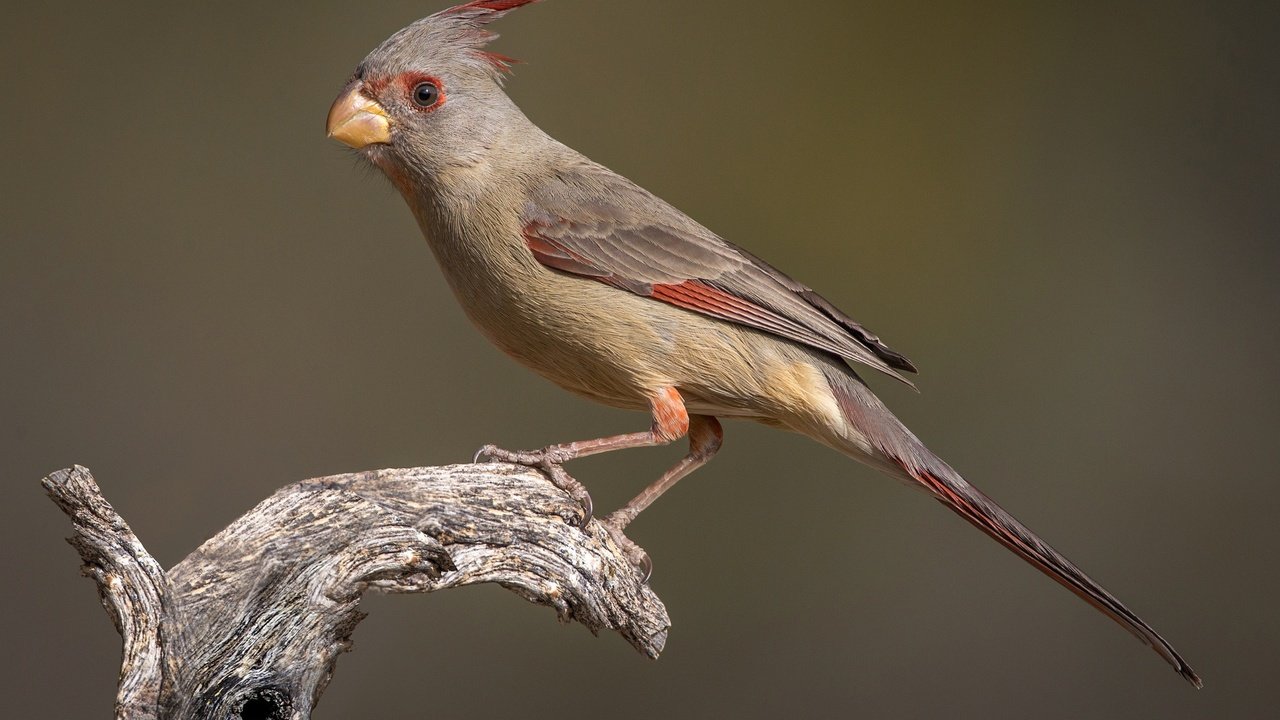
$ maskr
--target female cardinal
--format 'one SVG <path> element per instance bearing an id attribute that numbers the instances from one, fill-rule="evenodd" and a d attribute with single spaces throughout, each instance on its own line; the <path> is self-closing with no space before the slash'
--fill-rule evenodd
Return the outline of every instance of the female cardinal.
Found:
<path id="1" fill-rule="evenodd" d="M 394 34 L 360 63 L 328 113 L 328 135 L 356 149 L 388 177 L 406 200 L 467 316 L 500 348 L 561 387 L 612 406 L 650 411 L 653 425 L 646 431 L 514 452 L 486 446 L 479 455 L 543 468 L 591 514 L 589 494 L 560 467 L 567 460 L 614 450 L 669 443 L 687 435 L 691 451 L 652 485 L 601 522 L 647 575 L 648 557 L 621 533 L 625 526 L 674 483 L 709 460 L 721 445 L 720 417 L 746 418 L 801 433 L 923 490 L 1135 634 L 1198 688 L 1201 680 L 1166 641 L 1122 603 L 928 450 L 873 394 L 850 366 L 862 364 L 902 381 L 915 366 L 814 291 L 713 233 L 652 194 L 555 140 L 529 121 L 500 88 L 512 59 L 483 49 L 494 36 L 485 25 L 531 0 L 474 0 L 420 20 Z"/>

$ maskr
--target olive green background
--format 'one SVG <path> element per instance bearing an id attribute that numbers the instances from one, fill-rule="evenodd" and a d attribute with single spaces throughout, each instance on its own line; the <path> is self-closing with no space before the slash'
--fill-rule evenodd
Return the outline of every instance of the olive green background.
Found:
<path id="1" fill-rule="evenodd" d="M 1280 262 L 1280 15 L 1273 4 L 902 3 L 552 0 L 505 18 L 497 50 L 523 59 L 508 89 L 535 122 L 826 294 L 921 366 L 920 395 L 875 378 L 874 387 L 934 449 L 1115 592 L 1172 641 L 1207 681 L 1198 694 L 1118 627 L 936 504 L 803 438 L 731 422 L 721 456 L 639 518 L 631 533 L 655 558 L 654 586 L 675 620 L 665 656 L 648 662 L 614 636 L 595 637 L 496 587 L 368 599 L 353 653 L 343 656 L 316 717 L 483 717 L 1254 718 L 1280 706 L 1277 603 Z M 328 106 L 357 61 L 388 34 L 444 2 L 13 3 L 4 9 L 0 273 L 0 467 L 3 471 L 5 714 L 14 717 L 107 717 L 120 644 L 64 537 L 70 525 L 38 488 L 43 474 L 85 463 L 152 553 L 167 567 L 283 483 L 359 469 L 461 462 L 485 441 L 521 448 L 645 427 L 645 417 L 593 406 L 552 387 L 490 348 L 460 313 L 399 196 L 321 131 Z M 604 511 L 624 501 L 683 451 L 674 447 L 621 453 L 573 465 Z"/>

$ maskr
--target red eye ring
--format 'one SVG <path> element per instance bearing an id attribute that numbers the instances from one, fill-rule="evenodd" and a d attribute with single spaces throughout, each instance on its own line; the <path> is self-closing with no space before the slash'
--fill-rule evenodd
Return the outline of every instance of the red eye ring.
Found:
<path id="1" fill-rule="evenodd" d="M 415 108 L 422 111 L 431 111 L 443 104 L 445 100 L 445 95 L 442 84 L 437 78 L 422 74 L 407 74 L 401 78 L 401 83 L 408 98 Z"/>
<path id="2" fill-rule="evenodd" d="M 412 98 L 414 103 L 419 107 L 425 109 L 435 106 L 438 102 L 441 94 L 439 88 L 433 83 L 429 81 L 425 81 L 415 86 L 412 91 Z"/>

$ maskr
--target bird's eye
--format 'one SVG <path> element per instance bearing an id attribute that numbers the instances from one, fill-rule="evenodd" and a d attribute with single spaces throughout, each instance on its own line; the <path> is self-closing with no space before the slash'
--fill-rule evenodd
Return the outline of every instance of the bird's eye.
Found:
<path id="1" fill-rule="evenodd" d="M 440 102 L 441 94 L 439 87 L 433 82 L 425 81 L 414 86 L 412 93 L 413 102 L 419 107 L 425 109 L 433 107 Z"/>

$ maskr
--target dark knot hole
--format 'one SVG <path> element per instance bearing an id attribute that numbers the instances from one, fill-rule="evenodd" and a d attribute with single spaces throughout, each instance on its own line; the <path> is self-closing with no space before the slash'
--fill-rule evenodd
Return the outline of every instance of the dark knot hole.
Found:
<path id="1" fill-rule="evenodd" d="M 287 720 L 291 710 L 291 704 L 287 695 L 274 688 L 254 690 L 247 695 L 240 707 L 238 717 L 242 720 Z"/>

